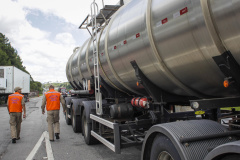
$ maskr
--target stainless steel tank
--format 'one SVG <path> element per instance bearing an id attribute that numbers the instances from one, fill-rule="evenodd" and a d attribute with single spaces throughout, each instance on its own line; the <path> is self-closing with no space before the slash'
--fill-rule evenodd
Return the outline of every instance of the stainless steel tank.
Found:
<path id="1" fill-rule="evenodd" d="M 133 0 L 120 8 L 112 18 L 110 22 L 99 35 L 100 37 L 99 47 L 100 65 L 100 74 L 108 84 L 121 90 L 130 93 L 143 94 L 143 89 L 136 85 L 137 79 L 133 68 L 129 62 L 135 60 L 145 75 L 156 85 L 164 90 L 178 95 L 195 96 L 201 98 L 208 96 L 225 97 L 239 95 L 233 88 L 224 88 L 223 84 L 224 76 L 214 61 L 212 57 L 220 55 L 225 49 L 230 51 L 240 65 L 240 0 Z M 82 79 L 90 79 L 93 72 L 93 56 L 91 39 L 88 39 L 83 46 L 75 51 L 68 61 L 66 70 L 68 79 L 75 86 L 82 82 Z M 211 32 L 211 23 L 217 33 Z M 222 42 L 219 46 L 216 39 Z"/>

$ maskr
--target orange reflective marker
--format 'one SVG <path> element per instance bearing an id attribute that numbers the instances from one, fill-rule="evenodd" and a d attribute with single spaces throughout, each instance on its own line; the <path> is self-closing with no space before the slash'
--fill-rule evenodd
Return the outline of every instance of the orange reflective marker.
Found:
<path id="1" fill-rule="evenodd" d="M 225 88 L 228 88 L 229 86 L 229 81 L 228 80 L 224 80 L 223 84 Z"/>
<path id="2" fill-rule="evenodd" d="M 136 82 L 137 86 L 139 86 L 139 82 L 138 81 Z"/>

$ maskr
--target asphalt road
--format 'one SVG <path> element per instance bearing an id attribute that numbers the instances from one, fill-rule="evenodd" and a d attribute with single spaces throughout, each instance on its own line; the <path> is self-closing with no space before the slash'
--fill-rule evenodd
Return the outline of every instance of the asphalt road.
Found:
<path id="1" fill-rule="evenodd" d="M 11 138 L 9 122 L 9 117 L 6 106 L 0 106 L 0 118 L 1 116 L 0 125 L 0 160 L 25 160 L 29 155 L 45 130 L 46 132 L 47 130 L 46 113 L 42 116 L 40 107 L 42 97 L 38 97 L 36 98 L 31 98 L 29 102 L 26 103 L 27 113 L 26 119 L 23 119 L 22 125 L 21 136 L 20 134 L 21 139 L 15 144 L 11 144 Z M 122 149 L 122 154 L 116 154 L 102 144 L 93 145 L 89 146 L 85 144 L 84 139 L 81 133 L 74 133 L 71 125 L 66 125 L 64 117 L 62 113 L 60 115 L 60 140 L 56 140 L 53 142 L 51 142 L 52 153 L 55 160 L 139 160 L 141 156 L 141 147 L 133 147 Z M 47 141 L 43 140 L 33 159 L 38 160 L 47 159 L 46 142 Z"/>

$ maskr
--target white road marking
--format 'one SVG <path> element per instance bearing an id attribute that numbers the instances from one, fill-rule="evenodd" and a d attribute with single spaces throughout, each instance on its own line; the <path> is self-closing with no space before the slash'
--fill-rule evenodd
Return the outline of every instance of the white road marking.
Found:
<path id="1" fill-rule="evenodd" d="M 32 160 L 40 147 L 42 142 L 44 138 L 44 133 L 43 133 L 37 143 L 34 147 L 33 149 L 26 159 L 27 160 Z"/>
<path id="2" fill-rule="evenodd" d="M 46 143 L 46 148 L 48 160 L 54 160 L 54 158 L 51 146 L 49 139 L 49 135 L 47 131 L 44 132 L 45 136 L 44 134 Z"/>
<path id="3" fill-rule="evenodd" d="M 32 160 L 40 147 L 43 140 L 45 138 L 46 145 L 47 159 L 50 160 L 54 160 L 54 158 L 51 146 L 49 139 L 49 135 L 47 131 L 44 131 L 37 143 L 34 147 L 33 149 L 26 159 L 27 160 Z"/>

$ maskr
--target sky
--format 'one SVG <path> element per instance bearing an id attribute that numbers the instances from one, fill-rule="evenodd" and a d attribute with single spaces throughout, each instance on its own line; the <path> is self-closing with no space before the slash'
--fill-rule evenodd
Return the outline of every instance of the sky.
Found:
<path id="1" fill-rule="evenodd" d="M 74 48 L 82 45 L 85 41 L 90 36 L 87 30 L 82 29 L 78 29 L 79 26 L 85 18 L 91 12 L 90 5 L 94 0 L 0 0 L 0 32 L 4 34 L 8 38 L 12 45 L 18 52 L 23 62 L 23 64 L 30 73 L 35 81 L 46 82 L 67 82 L 65 70 L 67 61 L 73 52 Z M 119 0 L 104 0 L 104 4 L 107 5 L 115 4 L 119 2 Z M 102 0 L 95 0 L 101 8 L 102 6 Z"/>

